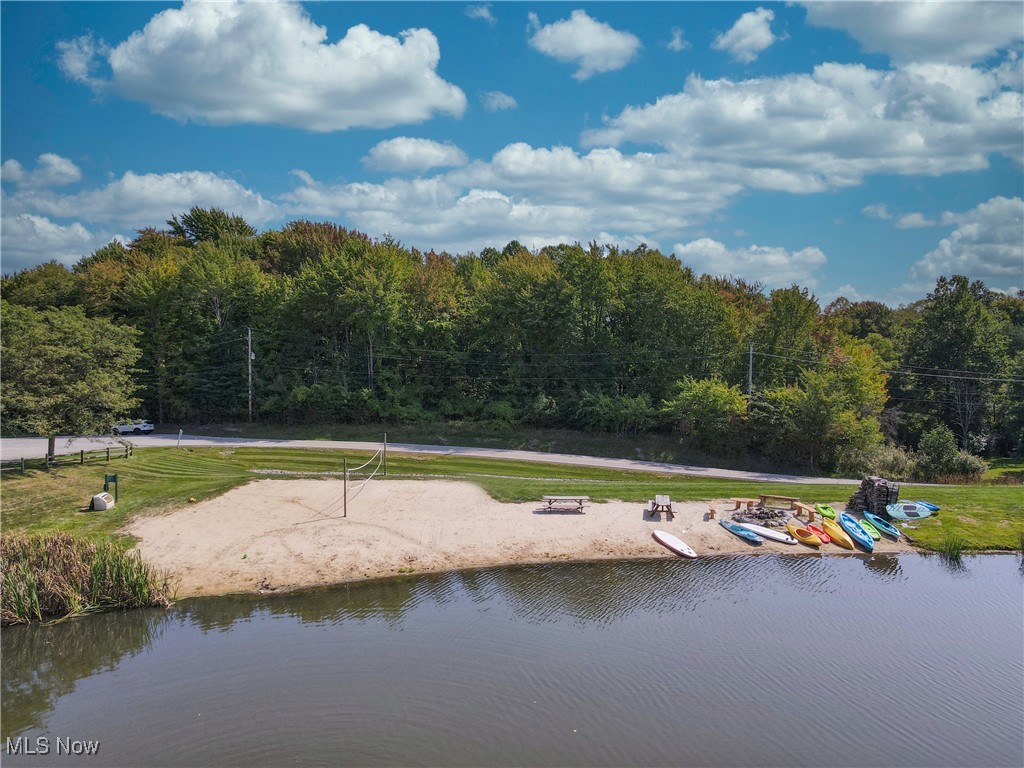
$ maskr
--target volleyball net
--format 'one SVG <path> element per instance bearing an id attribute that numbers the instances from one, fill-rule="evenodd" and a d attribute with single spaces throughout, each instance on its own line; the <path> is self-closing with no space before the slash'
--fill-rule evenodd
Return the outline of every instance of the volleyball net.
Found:
<path id="1" fill-rule="evenodd" d="M 304 524 L 326 519 L 334 519 L 347 517 L 348 506 L 363 490 L 370 481 L 376 477 L 387 475 L 387 437 L 385 433 L 383 445 L 368 459 L 358 466 L 349 469 L 348 458 L 343 459 L 342 473 L 333 472 L 323 473 L 332 475 L 343 474 L 343 492 L 341 497 L 337 498 L 321 509 L 316 511 L 311 518 L 293 524 L 295 525 Z"/>
<path id="2" fill-rule="evenodd" d="M 379 475 L 386 474 L 386 443 L 372 456 L 367 461 L 355 468 L 344 470 L 344 510 L 347 515 L 347 505 L 356 498 L 373 478 Z"/>

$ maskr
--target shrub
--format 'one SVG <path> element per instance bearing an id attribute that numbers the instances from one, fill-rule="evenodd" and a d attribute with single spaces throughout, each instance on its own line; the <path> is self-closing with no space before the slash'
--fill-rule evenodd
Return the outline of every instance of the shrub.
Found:
<path id="1" fill-rule="evenodd" d="M 653 420 L 654 413 L 649 396 L 644 394 L 638 396 L 595 394 L 585 390 L 581 395 L 577 406 L 576 417 L 577 423 L 584 428 L 601 431 L 635 434 L 646 429 Z"/>
<path id="2" fill-rule="evenodd" d="M 737 386 L 731 386 L 719 380 L 712 379 L 698 380 L 688 376 L 677 382 L 677 392 L 673 398 L 664 402 L 662 412 L 681 434 L 685 443 L 721 454 L 738 448 L 735 428 L 747 418 L 747 399 Z"/>
<path id="3" fill-rule="evenodd" d="M 838 474 L 849 477 L 856 477 L 868 474 L 877 475 L 896 481 L 908 481 L 916 474 L 916 459 L 913 453 L 899 446 L 892 444 L 882 444 L 871 449 L 849 453 L 836 467 Z"/>
<path id="4" fill-rule="evenodd" d="M 166 579 L 159 579 L 148 565 L 144 564 L 137 553 L 129 553 L 114 544 L 106 543 L 97 545 L 61 532 L 42 536 L 29 537 L 10 535 L 0 538 L 0 559 L 2 563 L 0 574 L 0 622 L 5 625 L 74 615 L 103 609 L 169 605 L 169 589 Z"/>
<path id="5" fill-rule="evenodd" d="M 951 430 L 942 424 L 925 433 L 920 439 L 917 454 L 917 474 L 921 479 L 930 480 L 949 474 L 955 463 L 957 452 L 956 440 Z"/>
<path id="6" fill-rule="evenodd" d="M 981 458 L 965 450 L 958 450 L 953 433 L 947 427 L 940 425 L 924 434 L 919 443 L 917 457 L 917 475 L 919 479 L 927 481 L 954 482 L 978 482 L 988 467 L 987 463 Z"/>

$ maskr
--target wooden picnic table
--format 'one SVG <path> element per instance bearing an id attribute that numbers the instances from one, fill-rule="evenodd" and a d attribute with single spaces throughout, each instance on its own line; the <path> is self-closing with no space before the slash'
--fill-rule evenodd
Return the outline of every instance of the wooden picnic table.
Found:
<path id="1" fill-rule="evenodd" d="M 547 505 L 546 509 L 550 511 L 558 506 L 563 506 L 569 504 L 574 505 L 579 513 L 584 513 L 584 505 L 589 503 L 589 496 L 581 495 L 566 495 L 562 496 L 552 495 L 546 495 L 541 498 Z"/>
<path id="2" fill-rule="evenodd" d="M 654 500 L 648 502 L 647 511 L 653 515 L 664 512 L 669 520 L 673 519 L 675 511 L 668 495 L 656 495 Z"/>

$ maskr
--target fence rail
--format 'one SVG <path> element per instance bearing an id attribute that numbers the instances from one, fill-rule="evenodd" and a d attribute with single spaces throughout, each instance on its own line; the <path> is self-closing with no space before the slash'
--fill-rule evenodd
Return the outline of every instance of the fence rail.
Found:
<path id="1" fill-rule="evenodd" d="M 52 467 L 76 464 L 83 465 L 87 463 L 109 462 L 113 459 L 130 458 L 133 454 L 133 448 L 130 444 L 123 447 L 96 449 L 88 451 L 82 450 L 74 453 L 57 455 L 49 455 L 39 459 L 19 459 L 0 462 L 0 473 L 12 471 L 19 471 L 23 473 L 30 468 L 48 469 Z"/>

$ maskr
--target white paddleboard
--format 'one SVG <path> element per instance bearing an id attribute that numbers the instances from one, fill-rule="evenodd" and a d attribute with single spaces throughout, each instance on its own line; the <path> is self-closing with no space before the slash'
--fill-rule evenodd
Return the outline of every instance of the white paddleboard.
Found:
<path id="1" fill-rule="evenodd" d="M 667 548 L 680 556 L 692 559 L 698 557 L 697 553 L 688 545 L 676 536 L 661 530 L 655 530 L 652 535 L 654 539 Z"/>
<path id="2" fill-rule="evenodd" d="M 761 536 L 766 539 L 772 540 L 777 542 L 794 545 L 798 543 L 796 539 L 788 534 L 776 529 L 766 527 L 754 524 L 742 523 L 736 523 L 736 524 Z"/>

